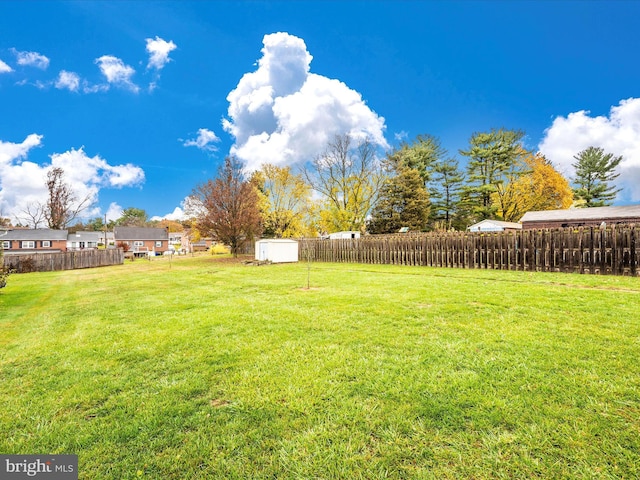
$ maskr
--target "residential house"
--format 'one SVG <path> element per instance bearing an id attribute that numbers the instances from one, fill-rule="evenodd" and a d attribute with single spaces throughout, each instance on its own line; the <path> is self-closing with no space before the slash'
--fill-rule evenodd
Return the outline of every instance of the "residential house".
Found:
<path id="1" fill-rule="evenodd" d="M 78 250 L 104 248 L 105 243 L 105 232 L 101 231 L 79 231 L 74 233 L 69 233 L 67 239 L 67 250 Z M 113 233 L 111 232 L 106 232 L 108 245 L 114 246 Z"/>
<path id="2" fill-rule="evenodd" d="M 590 226 L 602 226 L 624 224 L 640 224 L 640 204 L 639 205 L 583 208 L 577 208 L 560 210 L 538 211 L 526 212 L 520 221 L 524 229 L 556 228 Z"/>
<path id="3" fill-rule="evenodd" d="M 486 219 L 467 227 L 467 230 L 471 232 L 493 232 L 516 231 L 522 229 L 522 225 L 519 223 L 501 221 L 497 220 Z"/>
<path id="4" fill-rule="evenodd" d="M 67 242 L 68 230 L 40 229 L 33 229 L 13 228 L 9 227 L 5 232 L 0 232 L 0 241 L 5 254 L 55 253 L 59 252 L 63 252 L 67 250 Z"/>
<path id="5" fill-rule="evenodd" d="M 114 239 L 117 247 L 124 246 L 135 255 L 154 254 L 162 254 L 169 249 L 169 234 L 167 228 L 135 227 L 128 227 L 116 226 L 113 231 L 114 235 Z"/>

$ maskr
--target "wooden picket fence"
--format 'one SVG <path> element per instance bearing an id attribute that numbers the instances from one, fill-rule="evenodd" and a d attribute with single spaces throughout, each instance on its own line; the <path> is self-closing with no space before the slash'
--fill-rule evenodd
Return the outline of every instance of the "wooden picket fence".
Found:
<path id="1" fill-rule="evenodd" d="M 122 249 L 107 249 L 105 250 L 85 250 L 65 252 L 51 253 L 17 254 L 5 254 L 3 257 L 5 267 L 16 273 L 22 273 L 52 271 L 67 270 L 124 264 L 124 253 Z"/>
<path id="2" fill-rule="evenodd" d="M 429 233 L 405 235 L 372 235 L 354 239 L 329 240 L 325 239 L 302 239 L 299 245 L 299 257 L 301 261 L 342 262 L 377 264 L 411 265 L 475 269 L 493 269 L 638 276 L 640 258 L 639 231 L 635 224 L 603 228 L 589 227 L 481 233 L 458 232 Z"/>

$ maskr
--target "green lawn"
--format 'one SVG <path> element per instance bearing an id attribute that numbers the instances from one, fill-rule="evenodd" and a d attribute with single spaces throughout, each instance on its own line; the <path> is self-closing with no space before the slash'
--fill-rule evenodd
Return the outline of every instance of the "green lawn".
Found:
<path id="1" fill-rule="evenodd" d="M 78 453 L 81 479 L 220 479 L 536 478 L 640 478 L 640 279 L 630 278 L 345 264 L 311 264 L 307 290 L 307 264 L 251 266 L 204 257 L 129 261 L 123 266 L 63 272 L 13 275 L 0 294 L 0 454 Z"/>

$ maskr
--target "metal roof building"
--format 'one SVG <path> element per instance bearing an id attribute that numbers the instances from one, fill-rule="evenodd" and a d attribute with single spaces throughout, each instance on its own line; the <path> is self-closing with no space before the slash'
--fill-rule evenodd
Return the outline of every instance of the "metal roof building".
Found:
<path id="1" fill-rule="evenodd" d="M 554 228 L 588 226 L 594 226 L 622 224 L 640 224 L 640 205 L 632 205 L 628 206 L 595 207 L 587 208 L 577 208 L 560 210 L 538 211 L 526 212 L 520 221 L 524 229 L 543 228 Z"/>

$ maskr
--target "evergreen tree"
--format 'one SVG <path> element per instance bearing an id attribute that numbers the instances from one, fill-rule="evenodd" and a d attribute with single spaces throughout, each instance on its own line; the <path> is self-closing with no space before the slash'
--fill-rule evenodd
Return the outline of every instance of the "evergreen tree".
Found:
<path id="1" fill-rule="evenodd" d="M 458 161 L 454 159 L 449 159 L 437 163 L 434 167 L 434 177 L 432 182 L 431 205 L 432 203 L 431 215 L 433 219 L 442 228 L 435 228 L 447 230 L 451 229 L 455 210 L 459 200 L 459 194 L 464 178 L 463 174 L 459 169 Z"/>
<path id="2" fill-rule="evenodd" d="M 616 169 L 622 160 L 622 156 L 615 157 L 613 154 L 604 152 L 602 148 L 591 146 L 574 156 L 577 162 L 572 165 L 575 169 L 574 190 L 575 199 L 583 202 L 579 202 L 578 206 L 587 207 L 597 207 L 610 205 L 620 190 L 610 183 L 618 177 L 620 173 L 615 173 Z"/>
<path id="3" fill-rule="evenodd" d="M 403 142 L 400 147 L 388 155 L 388 159 L 392 165 L 408 167 L 418 171 L 422 179 L 425 186 L 429 183 L 433 176 L 435 166 L 447 153 L 445 149 L 441 146 L 440 141 L 436 136 L 428 135 L 418 135 L 414 141 L 410 144 Z"/>
<path id="4" fill-rule="evenodd" d="M 407 227 L 411 230 L 418 231 L 425 230 L 428 222 L 430 209 L 429 196 L 420 173 L 416 169 L 404 167 L 397 168 L 397 174 L 389 179 L 383 186 L 380 193 L 379 199 L 372 212 L 372 217 L 369 223 L 369 233 L 389 233 L 396 232 L 403 227 Z"/>
<path id="5" fill-rule="evenodd" d="M 493 129 L 489 132 L 474 133 L 470 140 L 469 150 L 459 152 L 469 158 L 467 169 L 467 185 L 463 188 L 465 203 L 474 221 L 490 218 L 495 218 L 497 214 L 497 208 L 492 199 L 492 195 L 498 191 L 498 186 L 504 183 L 506 173 L 510 171 L 521 155 L 528 153 L 521 147 L 521 141 L 525 133 L 517 130 Z"/>

